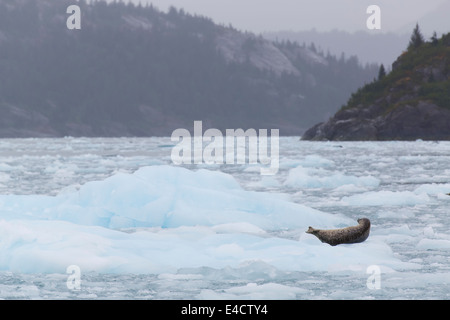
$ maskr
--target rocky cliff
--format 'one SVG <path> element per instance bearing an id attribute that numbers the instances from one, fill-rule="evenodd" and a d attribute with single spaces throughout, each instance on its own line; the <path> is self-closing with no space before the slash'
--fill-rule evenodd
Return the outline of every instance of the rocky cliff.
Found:
<path id="1" fill-rule="evenodd" d="M 390 73 L 363 87 L 353 94 L 347 104 L 340 109 L 333 117 L 326 122 L 317 124 L 305 132 L 301 139 L 306 140 L 412 140 L 420 139 L 427 140 L 450 140 L 450 33 L 439 39 L 435 38 L 433 41 L 427 42 L 416 48 L 411 48 L 405 52 L 394 62 Z"/>

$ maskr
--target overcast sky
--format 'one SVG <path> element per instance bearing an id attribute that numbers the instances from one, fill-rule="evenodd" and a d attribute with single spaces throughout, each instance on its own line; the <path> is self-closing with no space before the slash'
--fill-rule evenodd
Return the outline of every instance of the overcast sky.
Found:
<path id="1" fill-rule="evenodd" d="M 335 29 L 347 31 L 367 30 L 366 23 L 369 16 L 366 12 L 368 5 L 377 4 L 381 9 L 381 31 L 388 32 L 405 32 L 405 26 L 409 28 L 411 24 L 415 24 L 420 18 L 438 10 L 439 6 L 450 0 L 312 0 L 308 1 L 304 0 L 129 0 L 138 3 L 152 3 L 161 10 L 165 11 L 172 5 L 178 8 L 184 8 L 185 11 L 211 17 L 215 22 L 228 25 L 230 23 L 236 28 L 257 33 L 268 31 L 291 30 L 295 31 L 302 30 L 310 30 L 314 28 L 319 31 L 327 31 Z M 445 21 L 449 20 L 450 12 L 446 12 Z M 447 26 L 450 32 L 450 21 Z"/>

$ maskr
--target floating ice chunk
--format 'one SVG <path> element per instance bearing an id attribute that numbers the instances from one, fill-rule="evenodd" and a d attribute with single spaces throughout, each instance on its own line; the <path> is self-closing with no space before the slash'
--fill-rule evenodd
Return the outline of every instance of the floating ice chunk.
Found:
<path id="1" fill-rule="evenodd" d="M 245 256 L 245 251 L 242 247 L 235 243 L 225 243 L 214 248 L 215 252 L 222 256 L 232 257 L 234 258 L 243 259 L 241 258 Z"/>
<path id="2" fill-rule="evenodd" d="M 25 167 L 21 165 L 14 165 L 14 166 L 7 163 L 2 162 L 1 164 L 0 162 L 0 171 L 3 172 L 7 172 L 18 171 L 25 170 Z"/>
<path id="3" fill-rule="evenodd" d="M 418 236 L 419 232 L 415 230 L 411 230 L 410 227 L 406 224 L 395 227 L 387 228 L 382 228 L 378 229 L 375 231 L 377 235 L 386 235 L 397 234 L 413 236 Z"/>
<path id="4" fill-rule="evenodd" d="M 418 237 L 420 237 L 420 232 L 416 230 L 411 230 L 407 224 L 397 227 L 387 228 L 377 228 L 371 232 L 371 239 L 378 239 L 388 244 L 395 243 L 410 244 L 414 245 L 418 242 Z"/>
<path id="5" fill-rule="evenodd" d="M 0 182 L 8 182 L 10 179 L 10 175 L 6 173 L 0 172 Z"/>
<path id="6" fill-rule="evenodd" d="M 345 205 L 360 206 L 411 206 L 428 203 L 430 200 L 429 196 L 425 193 L 417 194 L 413 192 L 407 191 L 400 191 L 396 192 L 392 191 L 372 191 L 370 192 L 344 197 L 341 199 L 341 203 Z"/>
<path id="7" fill-rule="evenodd" d="M 418 249 L 427 250 L 435 250 L 450 249 L 450 240 L 438 239 L 430 239 L 427 238 L 420 240 L 417 246 Z"/>
<path id="8" fill-rule="evenodd" d="M 247 285 L 234 287 L 223 290 L 223 292 L 219 292 L 209 289 L 202 290 L 198 297 L 200 299 L 216 300 L 220 299 L 233 300 L 241 299 L 250 300 L 269 300 L 280 299 L 289 300 L 296 299 L 298 295 L 305 294 L 308 290 L 302 288 L 291 286 L 274 283 L 267 283 L 259 285 L 256 283 L 248 283 Z M 251 311 L 256 315 L 256 309 Z"/>
<path id="9" fill-rule="evenodd" d="M 85 270 L 104 270 L 109 266 L 126 263 L 126 255 L 105 257 L 105 251 L 109 249 L 111 240 L 121 236 L 119 232 L 97 227 L 86 227 L 82 228 L 70 223 L 58 221 L 25 221 L 21 222 L 13 221 L 9 222 L 0 221 L 0 232 L 2 236 L 0 240 L 0 246 L 2 253 L 0 260 L 0 269 L 16 272 L 31 272 L 35 273 L 44 272 L 57 272 L 64 273 L 68 265 L 77 264 Z"/>
<path id="10" fill-rule="evenodd" d="M 409 208 L 396 208 L 396 210 L 395 211 L 389 210 L 378 211 L 378 217 L 384 219 L 394 219 L 398 220 L 407 219 L 413 218 L 415 216 L 415 212 Z"/>
<path id="11" fill-rule="evenodd" d="M 445 194 L 446 194 L 450 193 L 450 183 L 442 184 L 436 183 L 432 183 L 434 184 L 426 184 L 422 185 L 414 190 L 414 193 L 418 194 L 425 193 L 432 195 Z"/>
<path id="12" fill-rule="evenodd" d="M 419 162 L 421 163 L 425 163 L 430 160 L 431 157 L 427 156 L 417 155 L 406 155 L 404 156 L 399 156 L 398 158 L 398 162 L 407 164 L 411 164 Z"/>
<path id="13" fill-rule="evenodd" d="M 234 223 L 229 223 L 216 225 L 212 227 L 212 230 L 218 233 L 245 233 L 258 235 L 263 236 L 267 235 L 266 231 L 256 226 L 249 223 L 243 222 L 238 222 Z"/>
<path id="14" fill-rule="evenodd" d="M 328 172 L 319 170 L 309 169 L 300 166 L 290 170 L 287 178 L 284 184 L 287 186 L 297 188 L 337 188 L 346 185 L 378 187 L 380 180 L 372 176 L 364 176 L 360 177 L 348 175 L 339 172 L 330 174 Z"/>
<path id="15" fill-rule="evenodd" d="M 381 267 L 382 272 L 391 272 L 397 269 L 414 269 L 418 267 L 416 264 L 407 263 L 399 261 L 394 262 L 392 259 L 392 248 L 384 242 L 384 239 L 377 237 L 370 237 L 365 242 L 361 243 L 356 246 L 351 244 L 344 244 L 334 247 L 328 245 L 324 245 L 317 239 L 312 239 L 311 237 L 301 236 L 300 243 L 306 242 L 310 246 L 307 252 L 302 256 L 310 259 L 309 263 L 302 264 L 302 271 L 312 271 L 326 266 L 326 270 L 334 272 L 348 270 L 364 272 L 369 265 L 377 265 Z"/>
<path id="16" fill-rule="evenodd" d="M 168 229 L 159 228 L 132 232 L 123 232 L 95 226 L 83 226 L 61 221 L 40 221 L 24 220 L 20 221 L 0 221 L 0 246 L 2 254 L 0 258 L 0 270 L 29 273 L 64 273 L 68 265 L 78 265 L 82 272 L 121 273 L 175 273 L 182 268 L 198 268 L 206 266 L 212 268 L 221 268 L 232 267 L 239 278 L 239 271 L 246 275 L 251 274 L 257 279 L 269 279 L 283 271 L 332 271 L 351 270 L 363 272 L 368 265 L 376 264 L 388 269 L 404 269 L 410 267 L 394 257 L 389 246 L 375 238 L 357 246 L 345 245 L 334 247 L 324 244 L 312 237 L 294 240 L 256 235 L 235 233 L 216 233 L 211 227 L 183 227 Z"/>
<path id="17" fill-rule="evenodd" d="M 144 167 L 132 174 L 119 173 L 104 180 L 86 183 L 75 193 L 66 192 L 55 197 L 45 196 L 0 196 L 0 213 L 3 212 L 0 218 L 45 219 L 57 219 L 87 225 L 94 225 L 117 229 L 137 227 L 163 227 L 167 228 L 183 226 L 208 225 L 208 226 L 236 222 L 246 222 L 264 229 L 293 228 L 307 228 L 309 224 L 326 221 L 332 224 L 341 223 L 347 219 L 342 216 L 330 215 L 305 206 L 287 201 L 280 195 L 243 190 L 232 176 L 221 172 L 205 170 L 191 171 L 180 167 L 160 166 Z"/>
<path id="18" fill-rule="evenodd" d="M 300 165 L 303 167 L 319 167 L 324 168 L 333 167 L 335 164 L 335 162 L 318 155 L 308 155 L 302 160 L 300 160 Z"/>
<path id="19" fill-rule="evenodd" d="M 424 228 L 423 232 L 424 236 L 428 237 L 426 238 L 434 237 L 435 235 L 435 233 L 432 227 L 433 226 L 428 226 Z"/>
<path id="20" fill-rule="evenodd" d="M 437 195 L 437 199 L 446 201 L 450 201 L 450 195 L 447 193 L 443 194 L 445 193 L 438 193 Z"/>
<path id="21" fill-rule="evenodd" d="M 177 274 L 163 273 L 159 275 L 158 274 L 158 279 L 163 280 L 198 280 L 203 278 L 203 276 L 199 274 Z"/>
<path id="22" fill-rule="evenodd" d="M 219 281 L 220 280 L 238 280 L 245 279 L 249 281 L 269 281 L 273 279 L 279 279 L 285 277 L 290 274 L 290 272 L 286 272 L 276 268 L 269 264 L 260 260 L 248 260 L 234 267 L 227 266 L 223 268 L 217 269 L 205 266 L 200 268 L 181 268 L 177 273 L 191 275 L 189 274 L 200 275 L 203 279 Z"/>
<path id="23" fill-rule="evenodd" d="M 282 196 L 270 193 L 245 191 L 229 174 L 205 170 L 192 171 L 184 168 L 167 166 L 155 166 L 141 169 L 132 174 L 118 173 L 102 181 L 90 182 L 82 185 L 78 191 L 64 193 L 57 196 L 0 196 L 0 270 L 30 273 L 64 273 L 68 265 L 78 265 L 83 272 L 122 273 L 175 273 L 182 268 L 236 268 L 249 261 L 256 262 L 255 275 L 271 274 L 273 270 L 290 271 L 365 270 L 367 265 L 374 264 L 382 265 L 386 268 L 405 268 L 404 264 L 392 255 L 391 248 L 376 237 L 356 246 L 331 247 L 304 233 L 310 225 L 320 228 L 337 228 L 356 224 L 353 220 L 337 214 L 330 214 L 288 201 Z M 284 230 L 300 230 L 302 236 L 298 241 L 280 236 Z M 256 267 L 259 263 L 270 267 L 263 270 Z"/>
<path id="24" fill-rule="evenodd" d="M 347 184 L 338 187 L 333 190 L 333 193 L 344 194 L 355 193 L 359 193 L 367 191 L 367 187 L 357 186 L 353 184 Z"/>
<path id="25" fill-rule="evenodd" d="M 247 187 L 254 188 L 275 188 L 279 189 L 281 186 L 280 182 L 272 176 L 261 176 L 260 180 L 256 181 L 249 182 L 247 185 Z"/>
<path id="26" fill-rule="evenodd" d="M 259 165 L 247 165 L 245 169 L 243 170 L 244 172 L 253 173 L 257 172 L 258 174 L 261 170 L 261 166 Z"/>

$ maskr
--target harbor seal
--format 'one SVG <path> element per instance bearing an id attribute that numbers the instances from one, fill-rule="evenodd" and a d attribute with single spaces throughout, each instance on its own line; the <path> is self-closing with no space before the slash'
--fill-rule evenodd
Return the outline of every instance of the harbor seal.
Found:
<path id="1" fill-rule="evenodd" d="M 311 225 L 306 232 L 314 235 L 321 241 L 330 244 L 331 246 L 335 246 L 339 244 L 343 244 L 358 243 L 365 241 L 368 237 L 370 232 L 370 220 L 366 218 L 361 218 L 357 220 L 358 224 L 357 226 L 353 226 L 340 229 L 323 230 L 312 228 Z"/>

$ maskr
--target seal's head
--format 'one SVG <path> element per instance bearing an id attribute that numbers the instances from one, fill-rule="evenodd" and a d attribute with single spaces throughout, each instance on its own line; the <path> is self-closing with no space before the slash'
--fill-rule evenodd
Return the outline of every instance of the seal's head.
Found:
<path id="1" fill-rule="evenodd" d="M 357 220 L 358 224 L 365 226 L 370 227 L 370 220 L 367 218 L 361 218 Z"/>

